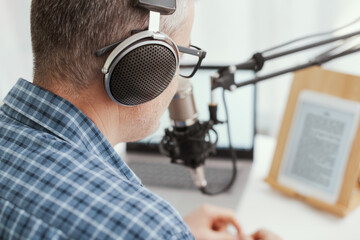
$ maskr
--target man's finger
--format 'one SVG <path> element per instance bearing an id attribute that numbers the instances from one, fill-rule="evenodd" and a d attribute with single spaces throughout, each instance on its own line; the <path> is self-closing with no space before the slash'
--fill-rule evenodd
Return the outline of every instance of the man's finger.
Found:
<path id="1" fill-rule="evenodd" d="M 213 224 L 212 229 L 215 231 L 222 231 L 227 229 L 228 227 L 228 223 L 226 221 L 220 220 L 219 221 L 215 221 Z"/>

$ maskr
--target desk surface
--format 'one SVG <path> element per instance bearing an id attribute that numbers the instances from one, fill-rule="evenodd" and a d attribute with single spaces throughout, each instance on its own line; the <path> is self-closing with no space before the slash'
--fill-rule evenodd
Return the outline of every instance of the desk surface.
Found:
<path id="1" fill-rule="evenodd" d="M 273 153 L 277 144 L 274 138 L 258 135 L 255 141 L 255 160 L 245 192 L 237 211 L 237 215 L 243 227 L 244 233 L 251 233 L 260 228 L 270 229 L 280 235 L 285 240 L 360 240 L 360 226 L 356 226 L 360 223 L 360 206 L 343 219 L 336 216 L 310 206 L 296 199 L 290 198 L 271 188 L 264 180 L 267 175 L 271 165 Z"/>

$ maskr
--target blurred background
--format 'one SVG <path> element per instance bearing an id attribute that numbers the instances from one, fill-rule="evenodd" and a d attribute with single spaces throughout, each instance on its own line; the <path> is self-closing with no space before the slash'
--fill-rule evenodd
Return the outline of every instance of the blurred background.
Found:
<path id="1" fill-rule="evenodd" d="M 348 23 L 360 17 L 360 0 L 221 0 L 195 1 L 196 9 L 195 20 L 192 37 L 192 43 L 199 46 L 209 52 L 203 65 L 226 64 L 236 64 L 248 59 L 255 52 L 264 50 L 280 43 L 306 35 L 330 30 Z M 0 74 L 1 78 L 0 85 L 0 100 L 4 97 L 19 77 L 32 81 L 32 59 L 30 35 L 30 0 L 0 0 Z M 258 84 L 257 107 L 257 132 L 273 136 L 277 135 L 292 79 L 292 73 Z M 360 75 L 360 53 L 358 53 L 324 65 L 326 68 L 353 74 Z M 306 52 L 272 62 L 267 63 L 261 74 L 304 62 L 323 49 Z M 360 30 L 360 22 L 339 33 L 349 32 L 356 29 Z"/>

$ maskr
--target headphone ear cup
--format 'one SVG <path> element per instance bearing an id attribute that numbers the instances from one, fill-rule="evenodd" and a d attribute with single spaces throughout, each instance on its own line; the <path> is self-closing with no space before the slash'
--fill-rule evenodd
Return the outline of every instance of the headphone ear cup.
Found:
<path id="1" fill-rule="evenodd" d="M 178 57 L 177 49 L 175 49 L 165 41 L 157 40 L 142 40 L 132 45 L 119 53 L 110 66 L 109 71 L 105 78 L 105 84 L 108 93 L 113 100 L 122 105 L 129 106 L 135 106 L 146 102 L 152 100 L 158 96 L 168 87 L 175 75 L 178 67 Z"/>

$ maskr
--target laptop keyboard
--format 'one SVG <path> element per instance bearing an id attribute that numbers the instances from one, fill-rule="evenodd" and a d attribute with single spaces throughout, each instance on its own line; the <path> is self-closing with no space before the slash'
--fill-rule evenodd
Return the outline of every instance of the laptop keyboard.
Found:
<path id="1" fill-rule="evenodd" d="M 173 188 L 182 189 L 196 189 L 193 183 L 191 175 L 189 168 L 178 165 L 168 163 L 140 162 L 130 162 L 129 166 L 141 180 L 145 186 L 153 186 Z M 232 174 L 232 168 L 222 168 L 206 167 L 205 165 L 205 173 L 208 184 L 213 189 L 220 189 L 226 185 L 230 179 Z"/>

